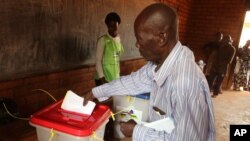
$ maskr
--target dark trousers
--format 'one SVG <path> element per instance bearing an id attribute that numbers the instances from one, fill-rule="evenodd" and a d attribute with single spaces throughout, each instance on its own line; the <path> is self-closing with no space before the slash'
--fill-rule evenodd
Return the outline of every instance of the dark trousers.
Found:
<path id="1" fill-rule="evenodd" d="M 220 90 L 220 88 L 222 84 L 225 74 L 220 73 L 216 72 L 211 72 L 211 73 L 207 78 L 209 86 L 209 87 L 212 91 L 213 88 L 213 93 L 214 95 L 218 95 Z"/>

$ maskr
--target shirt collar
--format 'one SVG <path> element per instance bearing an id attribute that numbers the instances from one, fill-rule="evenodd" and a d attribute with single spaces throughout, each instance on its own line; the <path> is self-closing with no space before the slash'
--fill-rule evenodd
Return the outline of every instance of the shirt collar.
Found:
<path id="1" fill-rule="evenodd" d="M 173 66 L 176 61 L 177 61 L 178 57 L 180 54 L 183 48 L 180 42 L 178 41 L 177 43 L 168 56 L 165 60 L 161 67 L 160 68 L 155 74 L 154 79 L 159 87 L 160 86 L 165 82 L 165 81 L 167 77 L 171 74 L 174 69 L 174 66 Z"/>
<path id="2" fill-rule="evenodd" d="M 120 42 L 120 35 L 118 33 L 116 37 L 112 37 L 108 32 L 106 33 L 108 37 L 115 41 Z"/>

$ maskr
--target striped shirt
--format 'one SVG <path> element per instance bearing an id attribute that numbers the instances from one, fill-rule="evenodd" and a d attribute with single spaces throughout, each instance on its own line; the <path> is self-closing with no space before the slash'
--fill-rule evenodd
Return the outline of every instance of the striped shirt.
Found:
<path id="1" fill-rule="evenodd" d="M 170 134 L 163 131 L 157 131 L 151 128 L 140 125 L 136 125 L 133 132 L 133 141 L 215 141 L 215 128 L 213 110 L 212 102 L 207 82 L 201 70 L 195 62 L 192 51 L 178 42 L 175 46 L 158 71 L 154 73 L 154 69 L 156 66 L 150 62 L 137 71 L 112 82 L 95 88 L 92 91 L 99 100 L 103 100 L 113 95 L 119 95 L 128 94 L 134 95 L 149 92 L 151 93 L 150 99 L 149 114 L 148 123 L 168 117 L 172 117 L 175 127 Z M 167 114 L 161 115 L 157 114 L 153 107 L 157 107 Z"/>

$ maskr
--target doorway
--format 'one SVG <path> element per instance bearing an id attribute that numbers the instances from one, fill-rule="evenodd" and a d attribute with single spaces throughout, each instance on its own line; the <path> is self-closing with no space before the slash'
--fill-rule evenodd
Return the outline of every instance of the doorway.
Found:
<path id="1" fill-rule="evenodd" d="M 240 37 L 239 48 L 242 48 L 245 44 L 247 40 L 250 40 L 250 11 L 247 11 L 245 15 L 245 17 L 242 29 L 241 35 Z"/>
<path id="2" fill-rule="evenodd" d="M 238 48 L 242 48 L 245 44 L 247 40 L 250 40 L 250 35 L 249 37 L 250 33 L 250 11 L 246 11 L 244 20 L 241 33 L 240 38 L 239 45 L 238 43 Z M 223 84 L 223 88 L 227 89 L 232 88 L 233 88 L 234 75 L 235 67 L 237 67 L 237 59 L 236 62 L 231 64 L 229 68 L 230 68 L 228 74 L 229 75 L 225 78 L 224 79 Z"/>

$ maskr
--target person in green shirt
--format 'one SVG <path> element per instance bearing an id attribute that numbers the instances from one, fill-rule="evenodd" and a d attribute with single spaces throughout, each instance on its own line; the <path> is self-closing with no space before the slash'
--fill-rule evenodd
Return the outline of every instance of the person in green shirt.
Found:
<path id="1" fill-rule="evenodd" d="M 97 44 L 96 57 L 96 73 L 95 78 L 96 86 L 98 86 L 107 82 L 109 82 L 118 78 L 119 78 L 120 74 L 120 56 L 123 51 L 124 51 L 123 47 L 121 43 L 120 37 L 118 33 L 118 28 L 121 22 L 120 16 L 116 13 L 112 12 L 108 14 L 107 15 L 105 19 L 105 23 L 107 27 L 108 31 L 107 33 L 98 38 Z"/>

